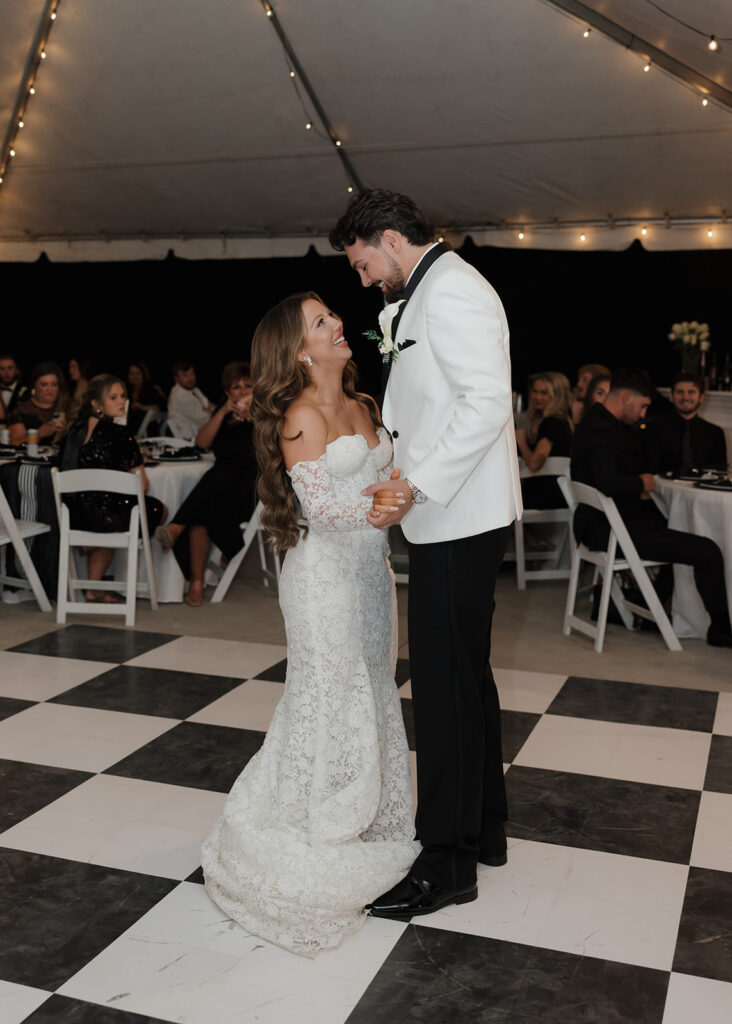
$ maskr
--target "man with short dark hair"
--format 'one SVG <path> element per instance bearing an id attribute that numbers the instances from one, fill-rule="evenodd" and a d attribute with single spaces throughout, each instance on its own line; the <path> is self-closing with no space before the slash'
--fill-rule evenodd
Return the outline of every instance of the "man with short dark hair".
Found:
<path id="1" fill-rule="evenodd" d="M 0 422 L 4 419 L 23 401 L 28 397 L 28 388 L 21 383 L 21 372 L 13 355 L 9 353 L 1 353 L 0 358 Z"/>
<path id="2" fill-rule="evenodd" d="M 489 661 L 494 588 L 511 523 L 522 510 L 512 411 L 508 324 L 499 297 L 489 283 L 446 245 L 434 242 L 434 230 L 409 196 L 374 188 L 356 197 L 331 233 L 331 245 L 344 252 L 364 287 L 376 286 L 388 301 L 382 319 L 385 359 L 396 348 L 398 359 L 391 363 L 382 416 L 394 439 L 395 465 L 402 469 L 401 478 L 364 489 L 368 496 L 388 486 L 390 513 L 370 512 L 368 522 L 383 529 L 400 522 L 409 546 L 409 648 L 417 753 L 418 800 L 417 833 L 423 849 L 406 878 L 369 905 L 372 916 L 404 920 L 477 898 L 476 863 L 500 866 L 506 862 L 505 823 L 507 812 L 501 745 L 499 700 Z"/>
<path id="3" fill-rule="evenodd" d="M 175 382 L 168 399 L 168 420 L 184 438 L 194 439 L 200 429 L 209 419 L 214 410 L 214 406 L 197 386 L 196 371 L 190 360 L 178 360 L 172 364 L 171 371 Z"/>
<path id="4" fill-rule="evenodd" d="M 572 479 L 596 488 L 613 499 L 641 558 L 656 561 L 693 565 L 696 586 L 711 620 L 706 641 L 713 646 L 732 647 L 732 635 L 721 551 L 711 539 L 667 528 L 666 520 L 650 496 L 656 484 L 639 437 L 632 428 L 643 418 L 651 401 L 652 387 L 649 375 L 643 370 L 624 368 L 613 373 L 610 390 L 604 405 L 597 404 L 590 409 L 577 428 L 574 438 L 571 463 Z M 581 504 L 575 513 L 574 528 L 577 539 L 593 550 L 605 549 L 608 540 L 610 526 L 602 513 Z M 674 580 L 669 566 L 663 566 L 656 581 L 656 588 L 662 600 L 670 598 Z"/>
<path id="5" fill-rule="evenodd" d="M 699 374 L 681 373 L 674 378 L 671 389 L 671 401 L 674 408 L 669 408 L 650 423 L 644 433 L 644 443 L 653 472 L 687 471 L 693 468 L 712 468 L 727 469 L 727 453 L 724 432 L 722 428 L 705 420 L 698 414 L 704 395 L 704 380 Z"/>

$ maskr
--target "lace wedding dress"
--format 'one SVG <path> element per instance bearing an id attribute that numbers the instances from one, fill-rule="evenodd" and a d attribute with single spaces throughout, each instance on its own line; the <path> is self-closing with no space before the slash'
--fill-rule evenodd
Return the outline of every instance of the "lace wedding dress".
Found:
<path id="1" fill-rule="evenodd" d="M 207 890 L 220 908 L 250 932 L 309 958 L 364 923 L 364 906 L 404 877 L 421 849 L 415 840 L 408 751 L 394 675 L 396 655 L 396 606 L 393 578 L 387 564 L 386 536 L 364 519 L 372 500 L 359 495 L 363 487 L 390 476 L 392 451 L 389 436 L 382 428 L 376 449 L 370 449 L 363 435 L 338 437 L 318 460 L 298 463 L 289 474 L 310 533 L 285 555 L 279 596 L 287 633 L 288 665 L 285 687 L 263 744 L 234 784 L 221 815 L 201 851 Z"/>

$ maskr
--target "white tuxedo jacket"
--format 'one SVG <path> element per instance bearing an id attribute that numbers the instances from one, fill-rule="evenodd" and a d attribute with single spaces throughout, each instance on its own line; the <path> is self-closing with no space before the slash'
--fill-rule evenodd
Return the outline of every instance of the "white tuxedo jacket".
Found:
<path id="1" fill-rule="evenodd" d="M 508 326 L 499 296 L 482 275 L 453 252 L 446 252 L 433 263 L 406 304 L 397 327 L 398 358 L 392 364 L 383 407 L 383 419 L 394 440 L 395 464 L 430 500 L 412 507 L 401 523 L 405 537 L 412 543 L 432 543 L 470 536 L 511 524 L 523 512 L 513 420 Z"/>

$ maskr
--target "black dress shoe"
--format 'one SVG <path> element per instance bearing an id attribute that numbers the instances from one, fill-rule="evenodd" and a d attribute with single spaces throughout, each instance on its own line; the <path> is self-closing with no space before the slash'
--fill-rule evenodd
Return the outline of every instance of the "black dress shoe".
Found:
<path id="1" fill-rule="evenodd" d="M 447 905 L 471 902 L 477 898 L 477 885 L 455 891 L 446 889 L 410 874 L 389 891 L 378 898 L 371 904 L 366 907 L 371 916 L 403 921 L 408 921 L 414 916 L 425 915 L 436 911 Z"/>
<path id="2" fill-rule="evenodd" d="M 483 865 L 491 867 L 497 867 L 504 866 L 507 862 L 507 852 L 504 850 L 503 852 L 495 853 L 494 854 L 482 853 L 479 855 L 478 862 Z"/>

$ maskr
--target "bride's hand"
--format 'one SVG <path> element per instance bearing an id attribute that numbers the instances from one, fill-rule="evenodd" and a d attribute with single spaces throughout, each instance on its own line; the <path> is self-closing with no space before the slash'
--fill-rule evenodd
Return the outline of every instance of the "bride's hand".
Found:
<path id="1" fill-rule="evenodd" d="M 362 493 L 373 497 L 372 509 L 367 512 L 367 519 L 371 525 L 384 529 L 399 522 L 411 504 L 411 491 L 407 485 L 402 483 L 402 486 L 393 490 L 379 489 L 380 485 L 372 485 Z M 400 468 L 395 468 L 389 480 L 398 481 L 401 475 Z"/>

